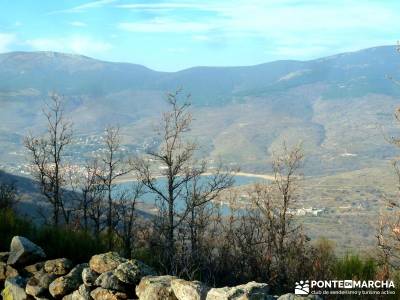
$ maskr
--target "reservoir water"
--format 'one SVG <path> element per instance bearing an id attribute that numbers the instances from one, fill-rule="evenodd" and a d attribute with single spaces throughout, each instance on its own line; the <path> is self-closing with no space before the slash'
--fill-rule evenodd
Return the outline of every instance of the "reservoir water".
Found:
<path id="1" fill-rule="evenodd" d="M 246 185 L 254 183 L 259 183 L 268 181 L 268 180 L 257 175 L 253 176 L 245 175 L 247 176 L 239 175 L 235 175 L 234 178 L 234 186 L 239 186 Z M 156 196 L 154 193 L 145 193 L 140 199 L 141 202 L 143 202 L 148 205 L 154 205 Z M 116 190 L 117 194 L 119 191 L 132 189 L 133 184 L 136 182 L 132 181 L 129 181 L 131 182 L 124 182 L 119 184 L 117 189 Z M 159 178 L 156 183 L 159 188 L 164 188 L 166 185 L 166 179 L 164 178 Z M 179 203 L 179 199 L 177 204 L 179 208 Z M 209 176 L 204 176 L 205 179 Z"/>

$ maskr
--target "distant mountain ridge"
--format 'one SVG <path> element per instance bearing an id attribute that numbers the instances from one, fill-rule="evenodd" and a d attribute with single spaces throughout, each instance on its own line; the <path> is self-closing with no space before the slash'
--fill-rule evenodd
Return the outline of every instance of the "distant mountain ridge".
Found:
<path id="1" fill-rule="evenodd" d="M 16 52 L 0 54 L 0 88 L 3 92 L 30 88 L 45 92 L 56 90 L 66 94 L 80 93 L 84 92 L 94 96 L 120 90 L 158 90 L 162 91 L 174 89 L 178 86 L 182 86 L 191 92 L 196 99 L 204 100 L 199 102 L 210 104 L 221 99 L 250 93 L 259 94 L 283 90 L 301 85 L 319 82 L 326 84 L 345 84 L 356 79 L 358 87 L 364 88 L 366 92 L 388 91 L 393 92 L 388 81 L 382 74 L 395 76 L 399 74 L 399 70 L 394 62 L 399 58 L 394 46 L 383 46 L 307 61 L 296 61 L 288 60 L 271 62 L 253 66 L 235 67 L 195 67 L 176 72 L 160 72 L 152 70 L 140 65 L 125 63 L 113 63 L 97 60 L 84 56 L 58 53 L 54 52 Z M 344 89 L 345 93 L 355 92 L 355 87 L 348 86 Z M 205 100 L 204 96 L 213 96 L 218 98 Z"/>
<path id="2" fill-rule="evenodd" d="M 40 109 L 49 93 L 55 91 L 65 96 L 68 115 L 74 122 L 77 133 L 84 136 L 100 134 L 107 124 L 120 124 L 126 143 L 142 147 L 154 138 L 152 131 L 159 115 L 165 108 L 165 93 L 181 87 L 192 96 L 195 119 L 192 135 L 203 144 L 207 155 L 214 159 L 220 157 L 245 167 L 251 171 L 268 168 L 268 154 L 284 140 L 304 140 L 313 172 L 336 172 L 361 168 L 368 163 L 375 163 L 382 158 L 388 158 L 394 155 L 394 150 L 382 140 L 382 134 L 374 129 L 366 130 L 371 124 L 383 126 L 391 133 L 395 130 L 391 115 L 398 102 L 400 88 L 387 77 L 400 78 L 400 57 L 395 46 L 383 46 L 306 61 L 284 60 L 252 66 L 228 67 L 195 67 L 176 72 L 160 72 L 135 64 L 106 62 L 83 56 L 50 52 L 16 52 L 0 54 L 0 132 L 0 141 L 4 147 L 0 151 L 0 160 L 15 164 L 22 161 L 21 140 L 28 130 L 37 131 L 44 127 Z M 348 152 L 354 152 L 355 156 L 340 156 Z"/>

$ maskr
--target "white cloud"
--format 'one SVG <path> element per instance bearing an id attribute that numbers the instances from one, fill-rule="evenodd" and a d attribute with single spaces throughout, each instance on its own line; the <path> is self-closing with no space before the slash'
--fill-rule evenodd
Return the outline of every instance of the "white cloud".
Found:
<path id="1" fill-rule="evenodd" d="M 191 33 L 193 40 L 205 43 L 211 43 L 215 41 L 226 41 L 227 43 L 244 39 L 263 41 L 265 45 L 264 51 L 268 51 L 272 56 L 309 58 L 327 54 L 335 50 L 354 50 L 357 46 L 362 45 L 367 47 L 372 46 L 375 40 L 383 41 L 382 44 L 395 43 L 389 39 L 395 36 L 399 29 L 397 12 L 394 6 L 389 3 L 384 5 L 379 1 L 340 0 L 336 1 L 312 0 L 226 0 L 214 1 L 210 0 L 198 1 L 187 0 L 155 3 L 125 4 L 115 5 L 120 8 L 139 11 L 146 10 L 152 10 L 151 18 L 143 20 L 135 20 L 118 23 L 117 27 L 121 30 L 134 32 L 157 33 Z"/>
<path id="2" fill-rule="evenodd" d="M 87 10 L 96 8 L 100 8 L 104 6 L 112 3 L 116 1 L 117 0 L 100 0 L 96 1 L 93 1 L 82 4 L 68 9 L 53 11 L 48 14 L 67 13 L 78 13 L 83 12 Z"/>
<path id="3" fill-rule="evenodd" d="M 83 22 L 79 21 L 75 21 L 68 23 L 72 26 L 77 27 L 83 27 L 87 26 L 87 24 Z"/>
<path id="4" fill-rule="evenodd" d="M 10 51 L 9 46 L 16 42 L 16 37 L 14 34 L 10 33 L 0 33 L 0 53 Z"/>
<path id="5" fill-rule="evenodd" d="M 135 10 L 162 10 L 181 9 L 198 9 L 200 10 L 206 8 L 206 6 L 200 4 L 190 3 L 152 3 L 148 4 L 143 3 L 139 4 L 122 4 L 116 5 L 116 7 L 121 8 Z"/>
<path id="6" fill-rule="evenodd" d="M 106 42 L 94 39 L 89 37 L 83 36 L 70 36 L 63 38 L 57 38 L 53 39 L 49 38 L 42 38 L 34 39 L 26 41 L 29 46 L 35 50 L 42 51 L 50 51 L 69 52 L 77 54 L 92 55 L 98 55 L 103 54 L 107 52 L 112 49 L 112 45 Z"/>
<path id="7" fill-rule="evenodd" d="M 178 33 L 189 32 L 204 32 L 213 29 L 213 25 L 201 22 L 191 22 L 177 21 L 172 19 L 162 18 L 155 18 L 149 21 L 137 22 L 123 22 L 118 24 L 118 28 L 122 30 L 133 32 L 163 33 L 170 32 Z"/>
<path id="8" fill-rule="evenodd" d="M 223 25 L 227 30 L 234 31 L 241 31 L 259 33 L 274 33 L 279 34 L 289 31 L 293 32 L 306 31 L 341 30 L 360 28 L 366 29 L 369 28 L 373 29 L 394 22 L 395 14 L 386 7 L 376 6 L 370 4 L 366 5 L 351 5 L 351 0 L 347 5 L 341 6 L 340 3 L 331 4 L 307 5 L 307 4 L 295 6 L 272 5 L 268 2 L 262 1 L 250 1 L 237 5 L 233 5 L 214 7 L 219 14 L 218 19 L 225 20 Z"/>
<path id="9" fill-rule="evenodd" d="M 287 0 L 280 1 L 274 0 L 270 1 L 260 0 L 233 0 L 229 1 L 204 1 L 200 3 L 188 2 L 168 2 L 144 4 L 121 4 L 116 6 L 122 8 L 137 10 L 149 10 L 160 11 L 161 16 L 163 10 L 175 10 L 175 14 L 170 14 L 169 18 L 161 21 L 157 19 L 140 22 L 127 22 L 118 24 L 120 28 L 135 31 L 160 31 L 164 32 L 177 30 L 184 31 L 176 27 L 189 25 L 188 31 L 194 26 L 197 31 L 206 30 L 212 27 L 235 33 L 241 32 L 263 34 L 272 32 L 278 34 L 290 30 L 295 32 L 309 30 L 317 31 L 322 30 L 341 30 L 355 28 L 384 28 L 384 26 L 396 24 L 397 16 L 389 7 L 369 2 L 362 3 L 354 0 L 347 1 L 341 0 L 336 2 L 318 1 L 303 1 Z M 210 12 L 210 14 L 202 14 L 203 17 L 194 17 L 190 22 L 178 21 L 181 16 L 179 12 L 184 9 L 190 9 Z M 165 29 L 157 28 L 165 25 Z"/>
<path id="10" fill-rule="evenodd" d="M 101 7 L 107 4 L 109 4 L 114 2 L 117 0 L 97 0 L 99 1 L 95 1 L 89 2 L 75 7 L 72 9 L 79 10 L 83 10 L 88 9 Z"/>

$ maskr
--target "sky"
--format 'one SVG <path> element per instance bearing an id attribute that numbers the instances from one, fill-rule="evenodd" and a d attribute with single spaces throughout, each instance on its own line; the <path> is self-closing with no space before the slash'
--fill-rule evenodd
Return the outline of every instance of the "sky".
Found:
<path id="1" fill-rule="evenodd" d="M 107 0 L 0 0 L 0 53 L 14 51 L 54 51 L 85 55 L 102 60 L 137 63 L 159 71 L 175 71 L 195 66 L 226 66 L 253 65 L 281 59 L 307 60 L 370 47 L 395 44 L 400 37 L 400 1 L 382 0 L 204 0 L 163 1 Z"/>

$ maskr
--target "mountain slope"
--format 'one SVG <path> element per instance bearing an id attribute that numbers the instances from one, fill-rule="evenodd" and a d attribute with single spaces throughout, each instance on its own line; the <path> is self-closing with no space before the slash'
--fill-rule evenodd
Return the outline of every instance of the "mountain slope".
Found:
<path id="1" fill-rule="evenodd" d="M 254 66 L 240 67 L 196 67 L 172 73 L 154 71 L 140 65 L 104 62 L 82 56 L 48 52 L 19 52 L 0 54 L 0 140 L 3 146 L 0 150 L 0 161 L 8 161 L 7 166 L 18 167 L 24 159 L 21 150 L 21 139 L 29 130 L 42 131 L 44 125 L 40 110 L 49 93 L 55 91 L 65 96 L 68 116 L 74 121 L 77 135 L 84 139 L 100 134 L 107 124 L 120 123 L 127 145 L 141 149 L 147 144 L 157 139 L 152 132 L 155 122 L 165 107 L 165 93 L 181 87 L 192 94 L 193 108 L 195 119 L 192 135 L 203 144 L 205 153 L 211 158 L 221 157 L 251 171 L 265 171 L 268 167 L 269 155 L 283 140 L 304 141 L 308 159 L 308 170 L 309 174 L 332 173 L 362 168 L 366 164 L 373 164 L 394 155 L 395 150 L 384 142 L 380 128 L 384 126 L 389 135 L 397 130 L 392 121 L 392 111 L 397 106 L 400 89 L 387 76 L 400 78 L 399 57 L 394 46 L 384 46 L 308 61 L 278 61 Z M 81 146 L 78 151 L 84 156 L 88 154 Z"/>

